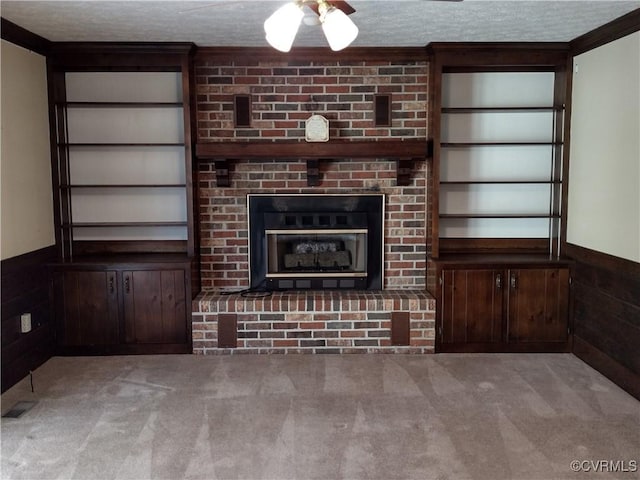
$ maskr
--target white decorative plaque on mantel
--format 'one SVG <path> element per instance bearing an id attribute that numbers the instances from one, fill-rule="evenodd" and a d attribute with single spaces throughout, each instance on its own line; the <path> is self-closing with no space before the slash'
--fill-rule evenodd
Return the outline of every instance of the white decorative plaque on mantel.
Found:
<path id="1" fill-rule="evenodd" d="M 305 127 L 305 140 L 308 142 L 327 142 L 329 139 L 329 121 L 321 115 L 313 114 L 306 120 Z"/>

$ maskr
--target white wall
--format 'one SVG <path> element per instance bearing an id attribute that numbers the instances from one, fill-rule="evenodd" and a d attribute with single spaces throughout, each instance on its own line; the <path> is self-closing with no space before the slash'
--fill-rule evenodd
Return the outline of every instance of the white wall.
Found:
<path id="1" fill-rule="evenodd" d="M 1 189 L 0 256 L 3 260 L 55 244 L 50 157 L 46 61 L 45 57 L 24 49 L 2 39 L 0 60 L 1 78 L 1 146 L 0 169 Z"/>
<path id="2" fill-rule="evenodd" d="M 567 242 L 640 263 L 640 31 L 625 37 L 575 57 L 574 63 L 568 203 Z"/>

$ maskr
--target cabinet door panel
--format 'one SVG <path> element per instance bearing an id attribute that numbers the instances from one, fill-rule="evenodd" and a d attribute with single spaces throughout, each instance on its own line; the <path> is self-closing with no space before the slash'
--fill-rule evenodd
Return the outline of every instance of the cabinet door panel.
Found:
<path id="1" fill-rule="evenodd" d="M 164 271 L 160 272 L 161 280 L 162 304 L 162 323 L 163 341 L 171 343 L 182 343 L 186 342 L 186 320 L 187 316 L 186 309 L 186 299 L 185 278 L 184 271 L 180 270 L 173 271 Z"/>
<path id="2" fill-rule="evenodd" d="M 123 273 L 126 343 L 184 343 L 186 339 L 186 295 L 184 270 L 168 270 L 166 271 L 131 271 Z"/>
<path id="3" fill-rule="evenodd" d="M 569 274 L 568 269 L 515 269 L 509 271 L 509 317 L 508 334 L 509 342 L 566 342 L 568 333 L 568 284 Z"/>
<path id="4" fill-rule="evenodd" d="M 59 344 L 66 346 L 109 345 L 118 343 L 118 322 L 117 307 L 118 303 L 116 277 L 115 272 L 88 271 L 68 271 L 63 273 L 64 285 L 64 297 L 63 334 Z"/>
<path id="5" fill-rule="evenodd" d="M 498 270 L 444 270 L 443 274 L 442 301 L 442 343 L 473 343 L 500 342 L 502 337 L 502 272 Z"/>

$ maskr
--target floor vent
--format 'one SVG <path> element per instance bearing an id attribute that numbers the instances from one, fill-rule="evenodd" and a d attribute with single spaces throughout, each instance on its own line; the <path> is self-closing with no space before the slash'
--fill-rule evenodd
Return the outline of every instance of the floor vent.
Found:
<path id="1" fill-rule="evenodd" d="M 12 408 L 2 415 L 2 418 L 18 418 L 22 416 L 22 415 L 30 410 L 36 405 L 37 401 L 18 401 Z"/>

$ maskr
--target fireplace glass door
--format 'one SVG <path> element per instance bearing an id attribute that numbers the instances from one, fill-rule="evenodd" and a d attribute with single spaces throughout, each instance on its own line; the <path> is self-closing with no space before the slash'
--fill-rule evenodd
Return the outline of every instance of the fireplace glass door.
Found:
<path id="1" fill-rule="evenodd" d="M 266 230 L 267 254 L 267 277 L 275 278 L 312 277 L 367 277 L 367 229 L 287 229 L 285 230 Z"/>

